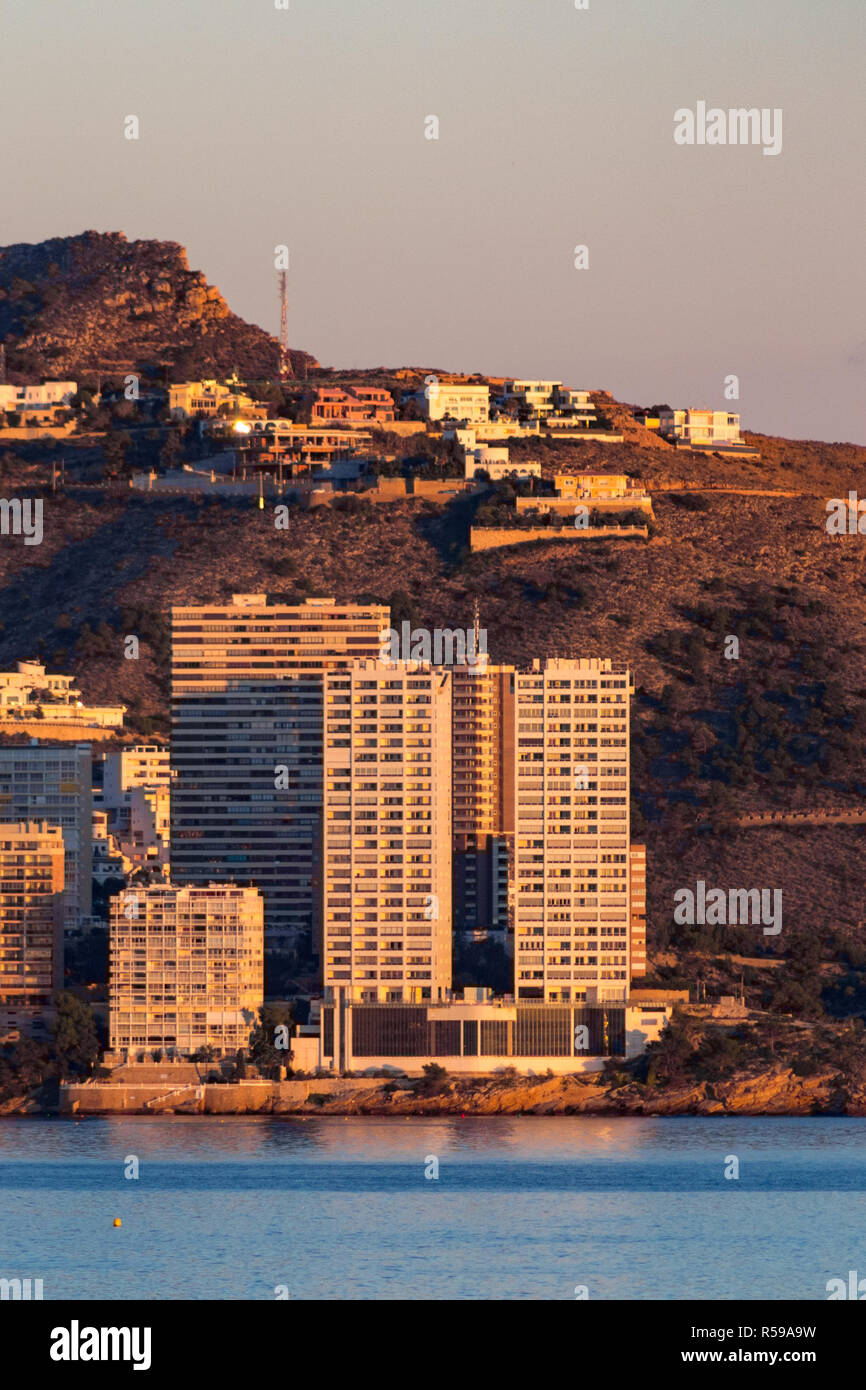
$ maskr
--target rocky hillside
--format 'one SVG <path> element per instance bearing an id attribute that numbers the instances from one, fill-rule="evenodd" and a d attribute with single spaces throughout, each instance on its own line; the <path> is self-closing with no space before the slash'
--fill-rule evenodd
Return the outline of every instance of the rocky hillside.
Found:
<path id="1" fill-rule="evenodd" d="M 129 737 L 163 737 L 169 728 L 168 616 L 171 605 L 223 599 L 234 591 L 263 592 L 295 602 L 310 594 L 394 602 L 395 613 L 427 628 L 470 626 L 476 599 L 494 659 L 522 664 L 539 655 L 598 654 L 629 663 L 635 674 L 632 738 L 633 833 L 648 849 L 648 933 L 654 984 L 680 987 L 703 979 L 710 998 L 744 988 L 749 1004 L 810 1018 L 822 1008 L 834 1017 L 866 1016 L 866 922 L 862 893 L 863 824 L 740 827 L 744 812 L 863 806 L 866 727 L 866 588 L 863 576 L 863 535 L 829 536 L 825 499 L 866 491 L 866 448 L 753 436 L 762 453 L 758 460 L 724 460 L 659 448 L 655 442 L 515 441 L 511 456 L 530 449 L 546 474 L 603 467 L 639 478 L 653 493 L 656 532 L 647 544 L 595 540 L 579 547 L 559 539 L 472 556 L 466 542 L 477 499 L 460 497 L 444 508 L 417 499 L 378 507 L 354 497 L 308 512 L 292 511 L 289 529 L 276 530 L 272 508 L 259 509 L 254 498 L 220 501 L 79 484 L 91 448 L 86 439 L 0 447 L 4 487 L 44 497 L 44 539 L 32 548 L 13 535 L 0 546 L 0 671 L 40 654 L 54 671 L 74 672 L 88 701 L 126 704 Z M 765 937 L 759 926 L 682 926 L 673 919 L 674 893 L 700 880 L 715 886 L 784 890 L 784 928 Z M 63 455 L 67 490 L 51 494 L 52 459 Z M 141 637 L 141 660 L 124 660 L 124 638 L 130 632 Z M 406 447 L 432 457 L 434 443 L 414 439 Z M 688 491 L 664 490 L 686 472 Z"/>
<path id="2" fill-rule="evenodd" d="M 232 313 L 220 291 L 199 271 L 190 269 L 185 249 L 177 243 L 152 240 L 128 241 L 124 234 L 88 231 L 80 235 L 0 248 L 0 341 L 5 345 L 9 380 L 46 376 L 82 380 L 97 372 L 118 373 L 128 370 L 167 367 L 176 380 L 231 372 L 235 368 L 244 377 L 273 377 L 278 363 L 278 340 Z M 316 362 L 309 355 L 298 350 L 291 355 L 296 374 Z"/>

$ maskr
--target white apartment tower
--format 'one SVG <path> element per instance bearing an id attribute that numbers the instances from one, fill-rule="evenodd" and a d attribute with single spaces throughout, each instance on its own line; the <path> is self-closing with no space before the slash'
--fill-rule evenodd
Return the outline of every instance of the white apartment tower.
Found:
<path id="1" fill-rule="evenodd" d="M 370 660 L 325 675 L 322 956 L 326 997 L 368 1003 L 437 1001 L 443 998 L 451 986 L 452 912 L 451 887 L 451 673 L 417 662 L 382 662 Z"/>
<path id="2" fill-rule="evenodd" d="M 110 936 L 109 1029 L 111 1052 L 123 1057 L 137 1056 L 139 1051 L 159 1049 L 188 1056 L 207 1046 L 224 1056 L 246 1048 L 263 1001 L 263 900 L 257 889 L 216 882 L 202 887 L 184 887 L 168 884 L 127 890 L 111 899 Z"/>
<path id="3" fill-rule="evenodd" d="M 629 715 L 632 686 L 629 670 L 606 659 L 536 660 L 531 669 L 515 674 L 514 735 L 515 844 L 512 885 L 515 940 L 515 992 L 517 1000 L 593 1003 L 626 999 L 630 982 L 629 829 Z"/>
<path id="4" fill-rule="evenodd" d="M 172 616 L 172 706 L 171 860 L 173 880 L 186 884 L 228 880 L 256 885 L 265 897 L 266 947 L 283 950 L 314 925 L 319 893 L 320 826 L 322 803 L 322 677 L 359 659 L 378 656 L 390 613 L 386 605 L 337 603 L 334 599 L 309 599 L 298 605 L 269 602 L 264 594 L 238 594 L 229 602 L 174 608 Z"/>

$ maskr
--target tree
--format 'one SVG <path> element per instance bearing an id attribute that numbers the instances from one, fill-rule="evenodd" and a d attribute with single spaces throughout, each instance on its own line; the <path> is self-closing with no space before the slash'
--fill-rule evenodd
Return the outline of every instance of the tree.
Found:
<path id="1" fill-rule="evenodd" d="M 109 477 L 116 477 L 124 475 L 128 470 L 127 458 L 129 449 L 131 445 L 131 438 L 128 432 L 121 430 L 115 430 L 108 433 L 102 442 L 102 449 L 104 464 L 104 476 Z"/>
<path id="2" fill-rule="evenodd" d="M 433 1062 L 423 1065 L 424 1078 L 419 1087 L 419 1093 L 426 1096 L 432 1097 L 442 1094 L 447 1088 L 448 1072 L 439 1064 Z"/>
<path id="3" fill-rule="evenodd" d="M 281 1065 L 290 1065 L 293 1055 L 291 1051 L 276 1044 L 284 1034 L 278 1034 L 278 1029 L 286 1029 L 290 1038 L 293 1021 L 292 1007 L 290 1003 L 266 1003 L 260 1009 L 258 1022 L 251 1032 L 250 1041 L 250 1054 L 253 1060 L 261 1070 L 272 1070 Z"/>
<path id="4" fill-rule="evenodd" d="M 27 1036 L 20 1038 L 17 1044 L 4 1046 L 0 1052 L 0 1100 L 5 1100 L 43 1085 L 50 1073 L 50 1064 L 46 1055 L 46 1049 Z"/>
<path id="5" fill-rule="evenodd" d="M 645 1054 L 647 1065 L 647 1080 L 650 1085 L 658 1085 L 682 1083 L 688 1078 L 691 1061 L 699 1043 L 700 1027 L 697 1021 L 676 1008 L 670 1021 L 657 1041 L 650 1043 Z"/>
<path id="6" fill-rule="evenodd" d="M 775 1013 L 787 1013 L 802 1017 L 820 1017 L 823 1013 L 821 971 L 821 947 L 812 935 L 802 931 L 788 941 L 788 957 L 784 966 L 776 972 L 770 1007 Z"/>
<path id="7" fill-rule="evenodd" d="M 98 1055 L 99 1045 L 95 1023 L 90 1007 L 70 991 L 62 990 L 55 993 L 54 1000 L 56 1012 L 52 1029 L 55 1049 L 61 1076 L 65 1077 L 71 1072 L 90 1073 Z"/>
<path id="8" fill-rule="evenodd" d="M 418 622 L 418 614 L 414 600 L 405 589 L 398 589 L 392 592 L 389 601 L 392 628 L 399 633 L 403 621 L 409 621 L 410 629 L 415 627 Z"/>
<path id="9" fill-rule="evenodd" d="M 161 447 L 159 458 L 161 467 L 167 471 L 175 467 L 183 457 L 183 443 L 178 431 L 172 429 L 167 435 Z"/>

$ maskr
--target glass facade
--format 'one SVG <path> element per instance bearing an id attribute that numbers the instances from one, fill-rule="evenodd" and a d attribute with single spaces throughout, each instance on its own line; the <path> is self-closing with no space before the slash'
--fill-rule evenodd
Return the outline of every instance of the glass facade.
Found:
<path id="1" fill-rule="evenodd" d="M 408 1057 L 507 1056 L 532 1058 L 612 1056 L 625 1054 L 625 1007 L 620 1005 L 556 1005 L 521 1007 L 503 1012 L 503 1017 L 462 1018 L 443 1009 L 440 1016 L 426 1004 L 380 1005 L 351 1004 L 351 1055 L 360 1060 L 366 1057 Z M 326 1004 L 322 1010 L 323 1050 L 325 1057 L 334 1055 L 334 1004 Z M 576 1031 L 582 1026 L 588 1029 L 588 1037 Z"/>

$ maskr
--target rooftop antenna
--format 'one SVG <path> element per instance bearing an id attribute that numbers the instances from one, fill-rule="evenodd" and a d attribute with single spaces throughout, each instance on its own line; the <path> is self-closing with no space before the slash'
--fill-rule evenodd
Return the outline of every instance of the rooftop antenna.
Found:
<path id="1" fill-rule="evenodd" d="M 5 384 L 6 371 L 5 348 L 4 344 L 0 343 L 0 384 Z"/>
<path id="2" fill-rule="evenodd" d="M 280 303 L 280 338 L 279 361 L 279 379 L 284 381 L 292 377 L 293 373 L 288 343 L 288 291 L 287 272 L 284 270 L 279 273 Z"/>

